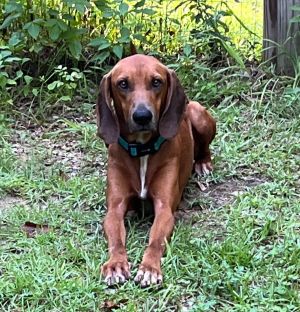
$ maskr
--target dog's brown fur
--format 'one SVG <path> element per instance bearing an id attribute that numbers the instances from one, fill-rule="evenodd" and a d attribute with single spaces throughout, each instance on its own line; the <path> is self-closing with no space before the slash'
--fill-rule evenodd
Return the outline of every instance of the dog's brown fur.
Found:
<path id="1" fill-rule="evenodd" d="M 102 273 L 108 284 L 123 282 L 130 277 L 130 270 L 125 247 L 125 241 L 126 233 L 124 223 L 124 217 L 133 199 L 139 197 L 145 197 L 153 202 L 155 217 L 150 233 L 150 238 L 135 280 L 143 286 L 162 282 L 161 260 L 165 247 L 166 240 L 170 238 L 174 224 L 174 212 L 178 206 L 185 186 L 191 174 L 193 167 L 198 174 L 206 173 L 212 170 L 212 166 L 209 145 L 215 136 L 216 124 L 214 120 L 204 107 L 198 103 L 188 100 L 180 83 L 174 71 L 170 70 L 153 57 L 142 55 L 134 55 L 120 61 L 102 80 L 97 105 L 97 118 L 99 133 L 108 146 L 107 195 L 107 207 L 108 211 L 104 223 L 104 227 L 108 242 L 110 258 L 102 267 Z M 160 135 L 168 139 L 155 154 L 144 157 L 131 157 L 125 149 L 117 143 L 120 135 L 129 142 L 137 142 L 143 144 Z M 146 125 L 137 124 L 132 116 L 140 107 L 151 112 L 152 118 Z M 143 166 L 147 166 L 143 182 L 142 174 Z"/>

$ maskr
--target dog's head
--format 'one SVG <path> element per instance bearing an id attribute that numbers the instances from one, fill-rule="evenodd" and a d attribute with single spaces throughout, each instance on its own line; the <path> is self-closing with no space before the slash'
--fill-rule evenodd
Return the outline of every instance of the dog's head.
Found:
<path id="1" fill-rule="evenodd" d="M 116 66 L 106 75 L 102 79 L 96 108 L 98 129 L 99 134 L 107 144 L 116 143 L 121 134 L 155 133 L 156 132 L 167 139 L 176 135 L 186 105 L 188 101 L 183 89 L 174 71 L 169 69 L 153 57 L 138 54 L 126 58 L 118 62 Z"/>

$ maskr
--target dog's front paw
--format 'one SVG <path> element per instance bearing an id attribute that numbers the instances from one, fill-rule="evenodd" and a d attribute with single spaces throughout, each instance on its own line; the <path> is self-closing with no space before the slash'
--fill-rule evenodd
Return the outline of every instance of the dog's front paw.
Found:
<path id="1" fill-rule="evenodd" d="M 135 282 L 140 284 L 142 288 L 143 287 L 146 287 L 152 285 L 161 285 L 163 280 L 162 274 L 160 268 L 156 268 L 150 265 L 145 265 L 141 264 L 134 280 Z"/>
<path id="2" fill-rule="evenodd" d="M 114 259 L 112 258 L 104 264 L 101 269 L 101 274 L 104 278 L 104 280 L 107 284 L 109 286 L 116 284 L 121 284 L 128 280 L 131 274 L 130 273 L 130 266 L 127 260 L 128 259 Z"/>

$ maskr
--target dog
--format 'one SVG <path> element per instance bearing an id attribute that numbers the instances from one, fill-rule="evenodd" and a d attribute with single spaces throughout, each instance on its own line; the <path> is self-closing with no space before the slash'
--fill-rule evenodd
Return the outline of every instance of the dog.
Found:
<path id="1" fill-rule="evenodd" d="M 108 285 L 123 283 L 130 277 L 130 268 L 125 246 L 126 232 L 124 222 L 124 217 L 137 198 L 150 201 L 154 210 L 154 220 L 150 232 L 149 242 L 134 280 L 143 287 L 162 283 L 163 279 L 161 267 L 161 258 L 164 252 L 166 243 L 170 237 L 174 226 L 174 213 L 180 202 L 184 188 L 193 170 L 198 174 L 207 174 L 213 169 L 209 145 L 216 134 L 216 122 L 206 109 L 197 102 L 189 101 L 174 71 L 169 69 L 152 56 L 137 54 L 120 60 L 102 80 L 96 106 L 98 133 L 108 148 L 107 187 L 106 193 L 107 213 L 104 222 L 104 230 L 108 241 L 109 259 L 101 268 L 101 274 Z"/>

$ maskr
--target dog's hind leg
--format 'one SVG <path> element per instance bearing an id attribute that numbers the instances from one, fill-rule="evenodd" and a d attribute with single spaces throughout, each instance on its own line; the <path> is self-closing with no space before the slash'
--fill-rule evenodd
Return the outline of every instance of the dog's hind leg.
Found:
<path id="1" fill-rule="evenodd" d="M 191 122 L 194 141 L 194 168 L 195 172 L 199 175 L 208 174 L 213 168 L 211 159 L 211 155 L 209 145 L 215 136 L 216 132 L 216 123 L 214 119 L 206 109 L 199 103 L 194 101 L 189 101 L 187 108 L 187 114 Z"/>

